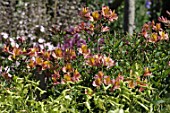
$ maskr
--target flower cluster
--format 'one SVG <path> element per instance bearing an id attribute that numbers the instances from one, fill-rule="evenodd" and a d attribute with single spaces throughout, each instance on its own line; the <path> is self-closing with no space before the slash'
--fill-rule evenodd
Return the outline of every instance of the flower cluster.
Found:
<path id="1" fill-rule="evenodd" d="M 151 4 L 152 4 L 151 0 L 146 0 L 145 5 L 145 7 L 149 10 L 151 9 Z M 147 10 L 147 14 L 150 15 L 150 11 L 148 11 Z"/>
<path id="2" fill-rule="evenodd" d="M 108 6 L 104 6 L 103 5 L 102 10 L 98 11 L 92 11 L 94 12 L 90 11 L 87 7 L 82 8 L 81 12 L 80 13 L 81 16 L 86 19 L 92 22 L 92 24 L 90 24 L 90 27 L 88 29 L 90 28 L 90 30 L 100 29 L 100 32 L 106 32 L 110 30 L 110 28 L 108 26 L 102 25 L 103 24 L 98 21 L 110 22 L 109 23 L 114 21 L 118 19 L 118 17 L 114 10 L 112 11 Z M 100 24 L 97 23 L 99 22 Z"/>
<path id="3" fill-rule="evenodd" d="M 114 10 L 113 11 L 107 6 L 103 6 L 101 11 L 95 11 L 91 12 L 87 7 L 82 8 L 82 11 L 80 13 L 81 16 L 91 21 L 97 21 L 103 18 L 107 20 L 112 22 L 113 21 L 118 19 L 118 17 Z"/>
<path id="4" fill-rule="evenodd" d="M 143 35 L 145 39 L 149 42 L 155 43 L 161 40 L 169 40 L 168 34 L 163 31 L 162 27 L 161 29 L 161 24 L 160 23 L 156 23 L 156 25 L 154 21 L 151 22 L 147 23 L 143 25 L 142 30 L 142 37 Z"/>
<path id="5" fill-rule="evenodd" d="M 81 48 L 78 48 L 79 53 L 83 55 L 85 60 L 86 60 L 85 63 L 90 66 L 107 66 L 105 67 L 109 68 L 115 65 L 115 61 L 111 59 L 111 58 L 104 55 L 98 54 L 93 55 L 90 53 L 90 49 L 87 48 L 87 45 L 82 45 Z"/>
<path id="6" fill-rule="evenodd" d="M 169 20 L 165 17 L 162 16 L 158 18 L 159 21 L 165 24 L 165 27 L 166 25 L 169 29 L 170 27 L 170 20 Z M 167 13 L 170 17 L 170 12 L 168 11 L 167 12 Z"/>
<path id="7" fill-rule="evenodd" d="M 120 88 L 120 84 L 124 79 L 124 77 L 123 76 L 119 74 L 116 78 L 117 79 L 111 79 L 110 76 L 103 75 L 105 74 L 101 71 L 99 71 L 94 77 L 93 86 L 95 87 L 99 87 L 103 84 L 107 86 L 110 85 L 112 86 L 111 91 L 113 91 Z"/>
<path id="8" fill-rule="evenodd" d="M 139 86 L 138 91 L 140 92 L 144 91 L 144 87 L 148 86 L 147 85 L 147 79 L 143 80 L 140 79 L 140 77 L 138 77 L 134 79 L 127 79 L 124 81 L 128 83 L 128 87 L 132 89 L 138 86 Z"/>

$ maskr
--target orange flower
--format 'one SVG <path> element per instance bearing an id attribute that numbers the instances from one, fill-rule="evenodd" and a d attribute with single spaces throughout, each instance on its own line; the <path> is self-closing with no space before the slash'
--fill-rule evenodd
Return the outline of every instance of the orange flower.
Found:
<path id="1" fill-rule="evenodd" d="M 128 87 L 131 88 L 136 88 L 134 87 L 138 84 L 133 80 L 129 80 L 128 83 Z"/>
<path id="2" fill-rule="evenodd" d="M 141 33 L 146 39 L 148 36 L 148 32 L 146 30 L 142 30 L 142 33 Z"/>
<path id="3" fill-rule="evenodd" d="M 94 87 L 98 87 L 102 84 L 102 80 L 100 78 L 96 78 L 93 82 L 92 84 Z"/>
<path id="4" fill-rule="evenodd" d="M 113 91 L 119 88 L 120 88 L 120 82 L 124 80 L 124 77 L 119 73 L 115 81 L 113 78 L 112 82 L 113 86 L 111 89 L 111 91 Z"/>
<path id="5" fill-rule="evenodd" d="M 39 57 L 36 57 L 35 61 L 36 63 L 36 65 L 40 65 L 40 67 L 43 63 L 43 59 Z"/>
<path id="6" fill-rule="evenodd" d="M 102 81 L 104 74 L 102 71 L 99 71 L 95 76 L 94 78 L 100 78 Z"/>
<path id="7" fill-rule="evenodd" d="M 110 10 L 108 6 L 103 6 L 102 9 L 102 14 L 104 17 L 108 17 L 110 14 Z"/>
<path id="8" fill-rule="evenodd" d="M 102 9 L 102 15 L 106 18 L 110 20 L 108 21 L 113 21 L 118 19 L 118 17 L 116 13 L 114 12 L 116 11 L 112 11 L 108 6 L 103 6 Z"/>
<path id="9" fill-rule="evenodd" d="M 111 11 L 111 15 L 110 15 L 109 19 L 111 22 L 118 19 L 118 17 L 116 13 L 115 14 L 115 10 L 113 11 Z"/>
<path id="10" fill-rule="evenodd" d="M 61 59 L 63 57 L 63 53 L 61 49 L 62 48 L 56 48 L 52 54 L 53 57 L 59 59 Z"/>
<path id="11" fill-rule="evenodd" d="M 16 56 L 18 56 L 22 53 L 21 49 L 14 47 L 12 52 L 13 56 L 12 55 L 13 59 L 16 59 Z"/>
<path id="12" fill-rule="evenodd" d="M 150 30 L 150 26 L 149 25 L 145 23 L 146 24 L 144 24 L 142 29 L 146 30 Z"/>
<path id="13" fill-rule="evenodd" d="M 28 50 L 28 55 L 33 56 L 37 56 L 37 52 L 39 51 L 39 48 L 35 47 Z"/>
<path id="14" fill-rule="evenodd" d="M 72 80 L 74 81 L 72 82 L 77 81 L 78 81 L 81 76 L 77 69 L 76 69 L 73 74 Z"/>
<path id="15" fill-rule="evenodd" d="M 46 59 L 50 59 L 51 53 L 50 51 L 45 51 L 44 53 L 43 51 L 43 55 Z"/>
<path id="16" fill-rule="evenodd" d="M 83 15 L 86 15 L 89 11 L 87 7 L 83 7 L 81 11 L 82 16 Z"/>
<path id="17" fill-rule="evenodd" d="M 87 46 L 87 45 L 82 44 L 81 48 L 79 52 L 83 54 L 87 54 L 89 52 Z"/>
<path id="18" fill-rule="evenodd" d="M 107 85 L 111 84 L 111 81 L 110 76 L 104 76 L 104 81 L 105 85 Z"/>
<path id="19" fill-rule="evenodd" d="M 43 69 L 46 69 L 49 68 L 47 69 L 51 68 L 52 65 L 51 65 L 50 61 L 44 61 L 42 65 Z"/>
<path id="20" fill-rule="evenodd" d="M 87 59 L 89 60 L 86 61 L 86 65 L 87 64 L 91 66 L 95 66 L 96 65 L 95 60 L 95 58 L 91 57 Z"/>
<path id="21" fill-rule="evenodd" d="M 108 67 L 106 68 L 109 68 L 115 65 L 115 61 L 114 61 L 109 57 L 104 56 L 103 60 L 101 61 L 103 61 L 103 65 L 106 66 Z"/>
<path id="22" fill-rule="evenodd" d="M 64 73 L 71 72 L 73 71 L 73 69 L 70 63 L 67 63 L 66 66 L 63 67 L 62 70 Z"/>
<path id="23" fill-rule="evenodd" d="M 65 50 L 64 59 L 67 60 L 72 60 L 76 58 L 76 55 L 75 50 L 71 49 L 66 48 L 68 49 Z"/>
<path id="24" fill-rule="evenodd" d="M 87 48 L 87 45 L 83 44 L 82 43 L 81 48 L 78 48 L 79 53 L 83 54 L 84 58 L 87 58 L 90 53 L 90 49 Z"/>
<path id="25" fill-rule="evenodd" d="M 168 34 L 163 31 L 160 31 L 159 34 L 161 38 L 160 40 L 168 40 L 169 39 Z"/>
<path id="26" fill-rule="evenodd" d="M 98 55 L 92 55 L 94 56 L 90 56 L 86 62 L 86 64 L 90 65 L 91 66 L 102 66 L 102 56 Z"/>
<path id="27" fill-rule="evenodd" d="M 29 62 L 27 68 L 31 68 L 35 67 L 35 62 L 33 60 L 29 60 L 31 61 Z"/>
<path id="28" fill-rule="evenodd" d="M 139 92 L 145 91 L 144 90 L 147 85 L 147 79 L 144 81 L 139 83 L 140 89 L 139 87 Z"/>
<path id="29" fill-rule="evenodd" d="M 153 26 L 153 30 L 157 31 L 162 30 L 161 28 L 161 24 L 160 23 L 156 23 L 156 26 Z"/>
<path id="30" fill-rule="evenodd" d="M 89 19 L 91 17 L 90 14 L 89 9 L 87 7 L 83 7 L 80 13 L 81 16 Z"/>
<path id="31" fill-rule="evenodd" d="M 5 45 L 4 44 L 3 51 L 4 52 L 11 52 L 9 50 L 9 46 Z"/>
<path id="32" fill-rule="evenodd" d="M 58 71 L 54 71 L 54 74 L 52 74 L 52 79 L 54 83 L 54 85 L 60 84 L 61 83 L 57 81 L 60 79 L 60 75 Z"/>
<path id="33" fill-rule="evenodd" d="M 144 69 L 144 76 L 148 76 L 152 75 L 152 74 L 148 67 L 147 67 L 145 68 Z"/>
<path id="34" fill-rule="evenodd" d="M 156 33 L 152 33 L 150 39 L 149 37 L 149 42 L 150 42 L 154 43 L 158 41 L 158 34 Z"/>
<path id="35" fill-rule="evenodd" d="M 94 11 L 93 13 L 92 11 L 92 16 L 94 21 L 96 21 L 100 19 L 101 17 L 98 11 Z"/>
<path id="36" fill-rule="evenodd" d="M 94 26 L 95 28 L 94 24 L 90 24 L 89 29 L 90 31 L 94 31 Z"/>
<path id="37" fill-rule="evenodd" d="M 71 81 L 71 77 L 70 73 L 68 73 L 64 75 L 64 81 L 66 82 Z"/>

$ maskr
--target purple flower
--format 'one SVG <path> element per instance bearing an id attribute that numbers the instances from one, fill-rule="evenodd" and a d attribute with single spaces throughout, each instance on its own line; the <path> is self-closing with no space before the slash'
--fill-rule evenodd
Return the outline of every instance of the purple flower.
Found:
<path id="1" fill-rule="evenodd" d="M 146 0 L 145 6 L 148 10 L 149 9 L 151 8 L 151 4 L 152 4 L 150 0 Z"/>
<path id="2" fill-rule="evenodd" d="M 104 44 L 104 38 L 100 38 L 99 40 L 99 44 Z"/>

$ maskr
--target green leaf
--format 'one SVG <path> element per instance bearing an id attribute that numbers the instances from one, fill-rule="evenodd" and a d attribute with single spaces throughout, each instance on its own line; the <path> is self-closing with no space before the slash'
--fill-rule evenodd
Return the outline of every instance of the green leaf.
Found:
<path id="1" fill-rule="evenodd" d="M 84 103 L 88 110 L 91 110 L 91 107 L 89 102 L 88 101 L 84 102 Z"/>
<path id="2" fill-rule="evenodd" d="M 166 102 L 163 100 L 157 100 L 153 102 L 155 103 L 154 104 L 158 105 Z"/>

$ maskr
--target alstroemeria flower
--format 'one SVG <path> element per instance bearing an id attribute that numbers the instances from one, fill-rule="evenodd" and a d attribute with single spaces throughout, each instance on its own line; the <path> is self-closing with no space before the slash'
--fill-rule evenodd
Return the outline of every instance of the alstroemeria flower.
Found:
<path id="1" fill-rule="evenodd" d="M 158 35 L 157 33 L 152 33 L 148 41 L 154 43 L 158 41 L 159 40 Z"/>
<path id="2" fill-rule="evenodd" d="M 80 13 L 81 16 L 85 18 L 90 19 L 91 18 L 89 9 L 87 7 L 83 7 Z"/>
<path id="3" fill-rule="evenodd" d="M 102 9 L 102 14 L 104 17 L 108 17 L 110 14 L 110 8 L 107 6 L 103 6 Z"/>
<path id="4" fill-rule="evenodd" d="M 155 23 L 157 24 L 153 26 L 153 30 L 158 31 L 162 30 L 161 25 L 160 23 Z"/>
<path id="5" fill-rule="evenodd" d="M 148 76 L 152 75 L 152 73 L 147 66 L 146 68 L 145 66 L 144 71 L 144 75 L 142 76 Z"/>
<path id="6" fill-rule="evenodd" d="M 5 71 L 2 71 L 2 67 L 0 67 L 1 69 L 0 70 L 0 74 L 7 80 L 11 79 L 12 77 L 12 75 L 8 72 L 10 71 L 10 67 L 5 67 L 5 69 L 4 67 Z"/>
<path id="7" fill-rule="evenodd" d="M 91 57 L 86 60 L 86 64 L 92 66 L 96 66 L 96 65 L 95 61 L 96 63 L 95 58 Z"/>
<path id="8" fill-rule="evenodd" d="M 12 78 L 12 75 L 10 73 L 6 72 L 2 72 L 1 76 L 2 75 L 6 80 L 8 80 Z"/>
<path id="9" fill-rule="evenodd" d="M 43 51 L 42 53 L 44 58 L 48 60 L 50 59 L 51 53 L 50 51 Z"/>
<path id="10" fill-rule="evenodd" d="M 87 45 L 83 44 L 82 43 L 81 48 L 78 48 L 79 53 L 83 54 L 84 58 L 87 58 L 90 54 L 90 49 L 87 48 Z"/>
<path id="11" fill-rule="evenodd" d="M 9 50 L 9 46 L 5 45 L 4 44 L 3 51 L 4 52 L 5 52 L 9 53 L 10 51 Z"/>
<path id="12" fill-rule="evenodd" d="M 107 26 L 104 27 L 103 25 L 101 28 L 101 32 L 106 32 L 110 30 L 111 29 Z"/>
<path id="13" fill-rule="evenodd" d="M 34 68 L 36 64 L 33 60 L 30 60 L 27 66 L 27 68 Z"/>
<path id="14" fill-rule="evenodd" d="M 98 11 L 94 11 L 93 13 L 92 11 L 92 15 L 93 19 L 90 21 L 94 21 L 92 20 L 96 21 L 100 19 L 101 17 L 101 16 Z"/>
<path id="15" fill-rule="evenodd" d="M 95 80 L 93 81 L 92 85 L 95 87 L 99 87 L 103 82 L 104 73 L 101 71 L 99 71 L 94 77 Z"/>
<path id="16" fill-rule="evenodd" d="M 104 76 L 104 73 L 101 71 L 99 71 L 95 76 L 94 78 L 100 78 L 102 80 Z"/>
<path id="17" fill-rule="evenodd" d="M 151 25 L 150 27 L 149 25 L 145 23 L 142 28 L 142 29 L 146 30 L 150 30 Z"/>
<path id="18" fill-rule="evenodd" d="M 43 62 L 43 59 L 40 57 L 36 57 L 35 60 L 36 65 L 38 65 L 42 66 Z"/>
<path id="19" fill-rule="evenodd" d="M 102 80 L 100 78 L 96 78 L 93 82 L 92 84 L 94 87 L 98 87 L 102 84 Z"/>
<path id="20" fill-rule="evenodd" d="M 64 59 L 67 60 L 72 60 L 76 58 L 76 54 L 75 50 L 71 49 L 66 49 L 64 55 Z"/>
<path id="21" fill-rule="evenodd" d="M 166 25 L 169 29 L 170 27 L 170 20 L 169 20 L 165 17 L 162 16 L 158 18 L 159 21 L 165 24 L 165 27 Z M 167 11 L 167 13 L 170 17 L 170 12 Z"/>
<path id="22" fill-rule="evenodd" d="M 52 54 L 53 57 L 59 59 L 63 58 L 63 53 L 61 48 L 56 48 Z"/>
<path id="23" fill-rule="evenodd" d="M 159 34 L 161 38 L 159 39 L 162 40 L 169 40 L 168 34 L 163 31 L 160 31 Z"/>
<path id="24" fill-rule="evenodd" d="M 62 82 L 63 83 L 65 83 L 71 81 L 71 77 L 70 73 L 66 73 L 68 74 L 64 74 L 64 78 Z"/>
<path id="25" fill-rule="evenodd" d="M 135 88 L 137 86 L 137 82 L 136 84 L 135 80 L 129 80 L 128 83 L 128 87 L 131 88 Z"/>
<path id="26" fill-rule="evenodd" d="M 113 88 L 112 86 L 111 91 L 113 91 L 119 88 L 120 88 L 120 82 L 124 80 L 124 78 L 121 74 L 120 76 L 120 72 L 119 74 L 115 80 L 112 80 Z"/>
<path id="27" fill-rule="evenodd" d="M 108 85 L 112 83 L 110 76 L 104 76 L 104 81 L 105 85 Z"/>
<path id="28" fill-rule="evenodd" d="M 58 80 L 60 79 L 60 75 L 58 71 L 54 71 L 54 74 L 52 74 L 52 78 L 54 85 L 60 84 L 60 82 Z"/>
<path id="29" fill-rule="evenodd" d="M 144 81 L 142 81 L 139 83 L 137 84 L 140 86 L 139 91 L 140 92 L 144 91 L 145 88 L 143 88 L 147 86 L 147 80 Z"/>
<path id="30" fill-rule="evenodd" d="M 18 57 L 22 52 L 20 48 L 18 48 L 14 47 L 12 53 L 13 60 L 14 58 L 15 60 L 17 55 Z"/>
<path id="31" fill-rule="evenodd" d="M 111 21 L 111 22 L 118 19 L 118 17 L 116 13 L 115 14 L 115 10 L 114 9 L 111 13 L 110 18 L 109 16 L 109 21 Z"/>
<path id="32" fill-rule="evenodd" d="M 62 71 L 65 73 L 74 71 L 73 70 L 73 69 L 70 63 L 67 63 L 62 69 Z"/>
<path id="33" fill-rule="evenodd" d="M 104 56 L 103 60 L 102 58 L 103 64 L 105 67 L 106 65 L 108 69 L 109 68 L 115 65 L 115 61 L 113 60 L 109 57 Z"/>
<path id="34" fill-rule="evenodd" d="M 77 69 L 73 72 L 73 74 L 72 81 L 75 82 L 75 81 L 79 81 L 79 80 L 81 76 Z"/>
<path id="35" fill-rule="evenodd" d="M 37 47 L 32 48 L 28 49 L 26 54 L 30 56 L 37 56 L 38 52 L 39 52 L 39 48 Z"/>
<path id="36" fill-rule="evenodd" d="M 50 61 L 44 61 L 42 65 L 42 68 L 43 70 L 51 68 L 52 66 Z"/>
<path id="37" fill-rule="evenodd" d="M 142 30 L 142 34 L 141 32 L 142 36 L 144 36 L 144 38 L 147 38 L 148 36 L 148 32 L 146 30 Z"/>
<path id="38" fill-rule="evenodd" d="M 95 60 L 95 65 L 98 66 L 102 66 L 103 64 L 102 65 L 103 61 L 102 63 L 103 56 L 99 54 L 95 54 L 97 55 L 93 55 L 93 57 Z"/>
<path id="39" fill-rule="evenodd" d="M 102 9 L 102 15 L 106 18 L 110 20 L 108 21 L 112 21 L 111 22 L 118 19 L 118 17 L 116 13 L 114 12 L 116 11 L 112 11 L 108 6 L 103 6 Z"/>

